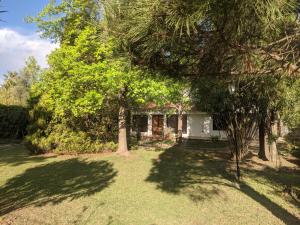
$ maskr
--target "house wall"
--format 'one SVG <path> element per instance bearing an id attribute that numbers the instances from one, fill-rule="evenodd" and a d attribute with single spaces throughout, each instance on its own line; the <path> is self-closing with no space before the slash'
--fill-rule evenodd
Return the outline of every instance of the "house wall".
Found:
<path id="1" fill-rule="evenodd" d="M 226 139 L 226 133 L 223 131 L 213 130 L 213 121 L 211 117 L 204 113 L 198 112 L 200 113 L 194 112 L 196 113 L 188 113 L 187 116 L 187 134 L 183 134 L 184 139 L 185 138 L 200 139 L 208 139 L 212 137 L 213 136 L 217 136 L 222 139 Z"/>
<path id="2" fill-rule="evenodd" d="M 213 122 L 212 118 L 205 113 L 199 112 L 187 112 L 187 124 L 187 133 L 183 134 L 183 138 L 198 139 L 209 139 L 213 136 L 217 136 L 221 139 L 226 139 L 226 132 L 222 131 L 213 130 Z M 166 122 L 166 115 L 162 112 L 144 112 L 142 113 L 135 113 L 138 114 L 147 114 L 148 116 L 148 131 L 146 132 L 141 132 L 141 135 L 145 137 L 151 137 L 152 135 L 152 115 L 164 115 L 164 131 L 167 127 Z"/>

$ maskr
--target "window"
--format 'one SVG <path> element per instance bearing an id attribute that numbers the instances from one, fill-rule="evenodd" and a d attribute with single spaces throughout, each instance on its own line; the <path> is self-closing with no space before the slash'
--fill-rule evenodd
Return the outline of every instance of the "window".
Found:
<path id="1" fill-rule="evenodd" d="M 178 115 L 168 115 L 167 118 L 167 127 L 172 128 L 173 128 L 175 133 L 177 134 L 178 132 Z M 185 114 L 183 115 L 183 119 L 182 130 L 183 134 L 186 134 L 187 132 L 187 115 Z"/>
<path id="2" fill-rule="evenodd" d="M 176 115 L 168 115 L 167 118 L 167 126 L 168 128 L 172 128 L 175 133 L 179 132 L 178 131 L 178 116 Z"/>
<path id="3" fill-rule="evenodd" d="M 146 115 L 133 115 L 132 128 L 133 131 L 138 132 L 138 131 L 141 132 L 147 132 L 148 130 L 148 116 Z"/>
<path id="4" fill-rule="evenodd" d="M 223 120 L 221 116 L 222 115 L 214 115 L 212 116 L 213 124 L 213 130 L 224 130 L 226 129 L 226 125 Z"/>

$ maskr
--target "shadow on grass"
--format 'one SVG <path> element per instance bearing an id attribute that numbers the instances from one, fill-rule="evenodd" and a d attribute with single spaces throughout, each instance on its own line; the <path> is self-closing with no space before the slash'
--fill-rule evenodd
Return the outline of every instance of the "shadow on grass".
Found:
<path id="1" fill-rule="evenodd" d="M 158 189 L 175 194 L 187 194 L 194 202 L 202 201 L 219 194 L 222 198 L 227 195 L 223 192 L 221 186 L 225 186 L 239 191 L 257 202 L 286 224 L 299 224 L 299 219 L 285 209 L 280 206 L 245 183 L 241 184 L 240 189 L 235 183 L 234 172 L 230 170 L 229 161 L 227 160 L 231 155 L 223 149 L 198 150 L 194 151 L 189 148 L 189 150 L 185 150 L 183 146 L 176 145 L 161 153 L 158 160 L 153 161 L 153 166 L 146 181 L 156 183 Z M 268 171 L 262 171 L 261 173 L 257 173 L 256 176 L 261 176 L 268 177 Z M 270 177 L 270 182 L 278 182 L 275 177 Z"/>
<path id="2" fill-rule="evenodd" d="M 29 152 L 24 145 L 16 143 L 0 143 L 0 165 L 3 166 L 9 165 L 10 166 L 18 166 L 26 163 L 35 162 L 42 162 L 50 158 L 55 158 L 55 156 L 49 156 L 47 157 L 43 155 L 44 156 L 33 156 L 29 155 Z"/>
<path id="3" fill-rule="evenodd" d="M 0 216 L 17 209 L 31 205 L 40 206 L 51 203 L 53 204 L 57 204 L 65 200 L 72 200 L 91 195 L 102 190 L 110 185 L 114 180 L 114 178 L 117 174 L 113 167 L 112 163 L 105 161 L 98 161 L 90 162 L 83 160 L 73 159 L 55 162 L 28 169 L 24 173 L 10 179 L 0 190 Z"/>
<path id="4" fill-rule="evenodd" d="M 182 147 L 187 145 L 183 145 L 176 145 L 161 153 L 158 160 L 153 160 L 153 166 L 146 181 L 157 183 L 157 188 L 158 188 L 164 191 L 176 194 L 181 193 L 187 194 L 192 200 L 196 201 L 203 200 L 213 195 L 222 194 L 221 188 L 220 190 L 217 185 L 222 185 L 232 187 L 233 185 L 234 177 L 225 171 L 227 162 L 223 159 L 224 155 L 231 155 L 223 151 L 206 150 L 196 151 L 187 151 L 182 149 Z"/>

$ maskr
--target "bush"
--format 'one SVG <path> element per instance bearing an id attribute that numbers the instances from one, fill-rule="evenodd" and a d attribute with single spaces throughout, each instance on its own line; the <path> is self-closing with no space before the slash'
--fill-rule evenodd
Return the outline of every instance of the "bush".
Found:
<path id="1" fill-rule="evenodd" d="M 51 107 L 48 107 L 48 100 L 39 96 L 33 97 L 32 95 L 29 101 L 29 124 L 27 128 L 28 134 L 25 140 L 27 146 L 32 153 L 45 153 L 52 152 L 60 154 L 70 154 L 93 153 L 107 151 L 116 151 L 117 145 L 112 141 L 116 140 L 116 136 L 117 118 L 114 113 L 106 114 L 100 111 L 95 115 L 86 115 L 82 117 L 74 117 L 68 114 L 64 115 L 56 115 Z"/>
<path id="2" fill-rule="evenodd" d="M 220 140 L 220 136 L 217 135 L 213 135 L 210 137 L 213 142 L 218 142 Z"/>
<path id="3" fill-rule="evenodd" d="M 0 105 L 0 138 L 21 138 L 26 134 L 27 118 L 27 110 L 24 108 L 20 106 L 16 106 Z"/>
<path id="4" fill-rule="evenodd" d="M 80 131 L 75 131 L 69 128 L 63 124 L 56 124 L 46 136 L 40 136 L 35 133 L 26 137 L 26 142 L 28 146 L 32 153 L 43 153 L 52 152 L 60 154 L 70 154 L 93 153 L 97 153 L 107 151 L 117 151 L 117 145 L 113 142 L 108 142 L 104 143 L 98 140 L 94 140 L 90 137 L 84 132 Z"/>

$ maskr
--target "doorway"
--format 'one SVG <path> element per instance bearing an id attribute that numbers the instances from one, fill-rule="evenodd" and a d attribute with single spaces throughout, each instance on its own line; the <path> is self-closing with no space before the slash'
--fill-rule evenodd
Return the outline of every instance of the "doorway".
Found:
<path id="1" fill-rule="evenodd" d="M 162 115 L 152 115 L 152 135 L 155 136 L 162 136 L 163 134 L 164 120 L 164 116 Z"/>

